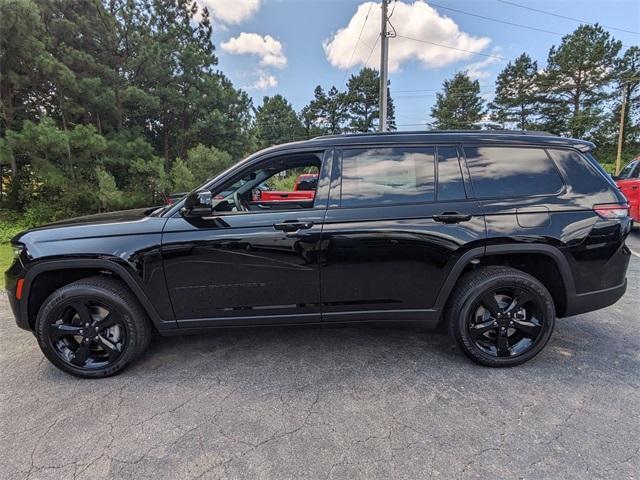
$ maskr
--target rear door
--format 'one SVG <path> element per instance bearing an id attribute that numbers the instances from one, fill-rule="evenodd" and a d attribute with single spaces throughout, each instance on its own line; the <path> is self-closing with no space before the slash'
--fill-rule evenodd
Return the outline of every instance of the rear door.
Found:
<path id="1" fill-rule="evenodd" d="M 455 145 L 382 145 L 341 149 L 335 161 L 329 205 L 322 232 L 321 289 L 324 321 L 383 320 L 422 320 L 437 319 L 440 306 L 438 296 L 444 282 L 456 261 L 466 252 L 481 245 L 485 237 L 485 224 L 479 205 L 472 197 L 468 176 Z"/>

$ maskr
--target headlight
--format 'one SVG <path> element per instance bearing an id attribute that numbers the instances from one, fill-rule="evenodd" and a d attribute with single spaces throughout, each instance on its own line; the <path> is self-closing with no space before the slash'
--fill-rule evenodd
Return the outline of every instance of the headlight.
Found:
<path id="1" fill-rule="evenodd" d="M 24 249 L 24 246 L 22 245 L 12 245 L 13 251 L 13 255 L 14 259 L 15 259 L 19 258 Z"/>

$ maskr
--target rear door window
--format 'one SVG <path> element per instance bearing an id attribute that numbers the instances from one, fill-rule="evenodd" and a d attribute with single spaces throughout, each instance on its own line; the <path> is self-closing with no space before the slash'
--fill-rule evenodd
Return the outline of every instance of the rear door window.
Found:
<path id="1" fill-rule="evenodd" d="M 342 183 L 341 206 L 346 207 L 389 205 L 411 203 L 429 202 L 434 200 L 434 147 L 383 147 L 381 148 L 343 149 L 342 172 Z"/>
<path id="2" fill-rule="evenodd" d="M 438 159 L 437 166 L 438 171 L 437 176 L 437 200 L 441 201 L 465 199 L 466 197 L 463 177 L 456 146 L 442 146 L 437 148 L 437 155 Z"/>
<path id="3" fill-rule="evenodd" d="M 475 193 L 478 198 L 502 198 L 541 195 L 553 195 L 560 192 L 564 184 L 555 166 L 543 148 L 488 147 L 477 146 L 479 147 L 464 147 L 465 154 Z"/>

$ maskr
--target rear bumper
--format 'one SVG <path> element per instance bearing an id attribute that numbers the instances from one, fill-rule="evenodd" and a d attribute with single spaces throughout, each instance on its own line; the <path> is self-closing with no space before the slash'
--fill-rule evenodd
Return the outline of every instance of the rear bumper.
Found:
<path id="1" fill-rule="evenodd" d="M 576 294 L 568 298 L 567 307 L 563 317 L 571 316 L 580 314 L 604 308 L 615 303 L 625 294 L 627 286 L 627 278 L 622 284 L 606 289 L 579 294 Z"/>

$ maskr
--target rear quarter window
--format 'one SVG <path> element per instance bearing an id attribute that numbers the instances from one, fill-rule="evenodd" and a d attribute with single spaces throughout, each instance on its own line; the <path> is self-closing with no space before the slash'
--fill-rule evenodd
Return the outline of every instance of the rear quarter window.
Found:
<path id="1" fill-rule="evenodd" d="M 464 147 L 465 154 L 475 193 L 478 198 L 501 198 L 558 194 L 562 189 L 564 184 L 558 171 L 543 148 L 489 147 L 479 146 L 477 147 Z"/>

